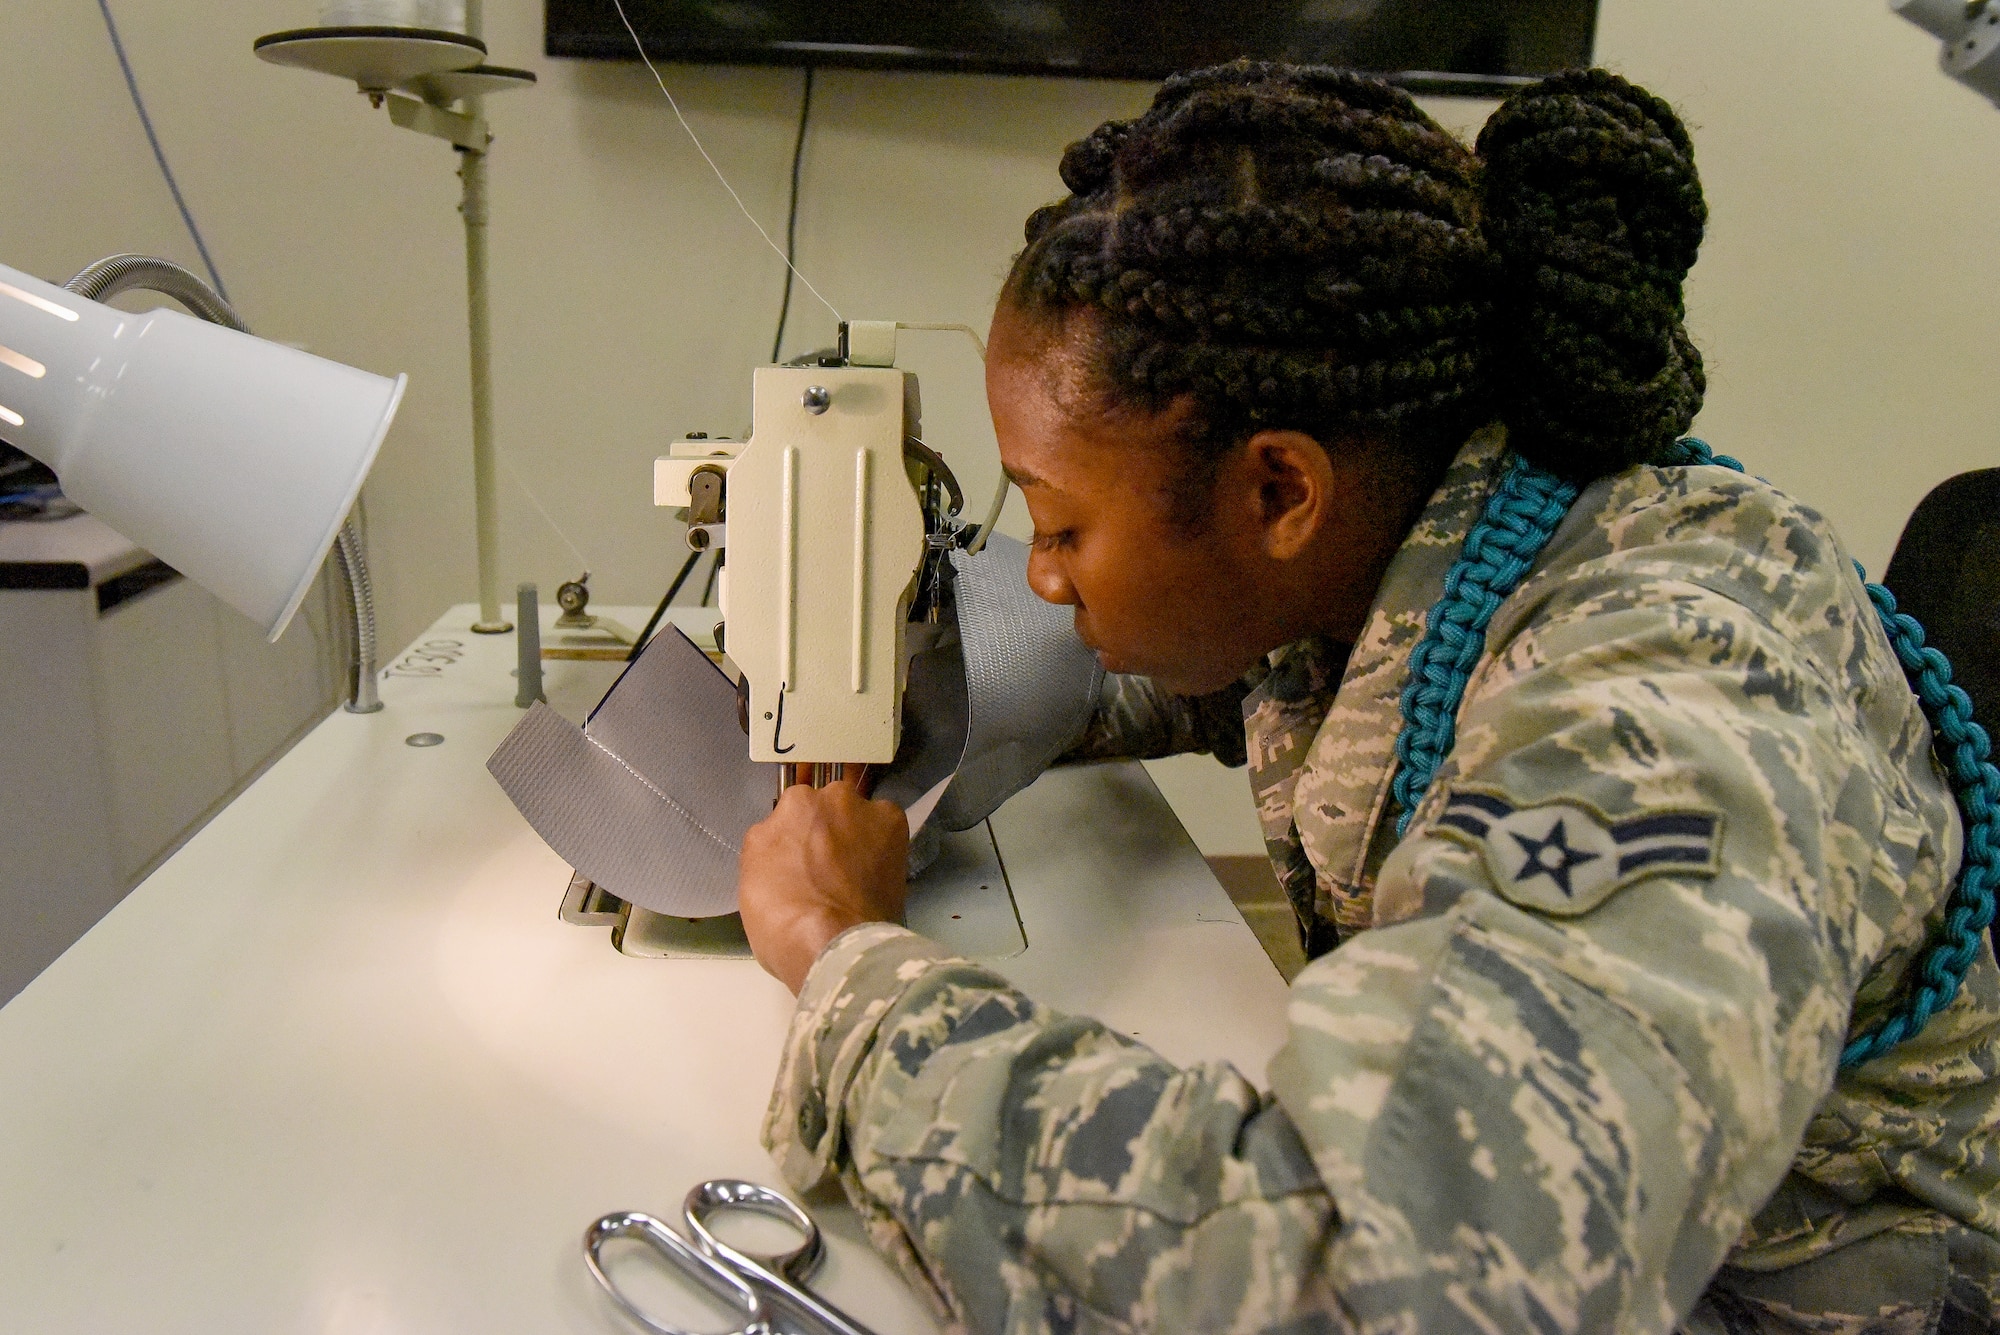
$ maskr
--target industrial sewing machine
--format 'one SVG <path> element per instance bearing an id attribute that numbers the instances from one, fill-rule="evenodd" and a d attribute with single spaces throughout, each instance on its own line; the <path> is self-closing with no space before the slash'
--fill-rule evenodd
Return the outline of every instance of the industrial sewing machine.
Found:
<path id="1" fill-rule="evenodd" d="M 692 438 L 676 443 L 654 469 L 654 504 L 681 510 L 694 551 L 720 547 L 727 553 L 718 586 L 726 653 L 741 673 L 750 759 L 815 768 L 801 779 L 824 782 L 852 763 L 887 764 L 897 756 L 912 626 L 936 627 L 943 611 L 945 553 L 964 545 L 963 491 L 939 455 L 923 443 L 917 377 L 894 367 L 896 327 L 891 321 L 842 323 L 838 356 L 810 366 L 768 366 L 755 371 L 753 432 L 747 442 Z M 937 632 L 915 631 L 926 646 Z"/>
<path id="2" fill-rule="evenodd" d="M 1063 611 L 1038 602 L 1025 586 L 1025 548 L 1010 539 L 988 540 L 1003 494 L 980 526 L 963 523 L 964 492 L 941 456 L 923 441 L 916 376 L 894 367 L 897 326 L 890 322 L 843 323 L 836 353 L 806 365 L 766 366 L 754 371 L 754 426 L 745 442 L 690 435 L 654 463 L 654 501 L 683 517 L 692 550 L 722 552 L 715 664 L 671 625 L 649 643 L 580 730 L 537 704 L 488 765 L 532 825 L 576 869 L 561 914 L 575 924 L 608 925 L 625 953 L 671 957 L 746 953 L 734 907 L 735 856 L 745 830 L 765 815 L 786 783 L 829 783 L 863 766 L 876 791 L 910 811 L 914 854 L 910 924 L 980 956 L 1008 955 L 1025 945 L 985 816 L 1044 769 L 1093 708 L 1101 675 Z"/>

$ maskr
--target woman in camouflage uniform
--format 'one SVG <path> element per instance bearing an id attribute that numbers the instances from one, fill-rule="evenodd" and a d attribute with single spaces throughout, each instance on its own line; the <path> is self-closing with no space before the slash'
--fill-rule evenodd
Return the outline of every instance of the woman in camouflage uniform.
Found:
<path id="1" fill-rule="evenodd" d="M 1103 126 L 1063 159 L 1068 198 L 1034 214 L 995 321 L 988 385 L 1003 456 L 1036 521 L 1030 583 L 1062 604 L 1114 674 L 1083 754 L 1246 753 L 1268 845 L 1313 960 L 1294 983 L 1290 1035 L 1263 1094 L 1228 1067 L 1177 1068 L 1093 1022 L 1043 1011 L 996 976 L 901 928 L 902 818 L 846 788 L 792 789 L 743 849 L 742 912 L 759 959 L 801 996 L 765 1138 L 795 1183 L 837 1175 L 882 1246 L 958 1325 L 980 1330 L 1941 1332 L 1994 1330 L 2000 1261 L 2000 973 L 1984 948 L 1956 1000 L 1910 1041 L 1852 1070 L 1838 1067 L 1844 1042 L 1892 1005 L 1956 875 L 1960 826 L 1922 718 L 1849 561 L 1821 517 L 1760 482 L 1717 467 L 1657 465 L 1698 409 L 1704 383 L 1680 300 L 1706 217 L 1687 134 L 1664 102 L 1601 70 L 1565 74 L 1509 99 L 1469 152 L 1397 90 L 1340 72 L 1240 64 L 1171 79 L 1143 118 Z M 1579 483 L 1579 499 L 1493 622 L 1457 713 L 1457 744 L 1410 814 L 1391 795 L 1410 651 L 1509 452 Z"/>

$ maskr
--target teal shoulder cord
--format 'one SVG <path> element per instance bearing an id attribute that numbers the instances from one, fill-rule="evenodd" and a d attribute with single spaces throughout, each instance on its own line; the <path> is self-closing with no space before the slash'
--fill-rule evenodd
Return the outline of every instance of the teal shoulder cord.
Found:
<path id="1" fill-rule="evenodd" d="M 1399 699 L 1404 726 L 1395 744 L 1399 768 L 1391 792 L 1402 809 L 1396 832 L 1403 835 L 1436 770 L 1455 744 L 1455 716 L 1471 673 L 1484 650 L 1486 630 L 1495 611 L 1518 586 L 1576 498 L 1577 487 L 1515 456 L 1465 538 L 1461 555 L 1446 575 L 1442 596 L 1429 612 L 1425 632 L 1410 658 L 1409 681 Z"/>
<path id="2" fill-rule="evenodd" d="M 1578 495 L 1573 485 L 1514 456 L 1467 538 L 1410 660 L 1410 681 L 1399 699 L 1404 726 L 1395 746 L 1399 769 L 1391 791 L 1401 808 L 1397 834 L 1405 834 L 1418 805 L 1455 741 L 1455 716 L 1474 666 L 1484 651 L 1487 628 L 1496 609 L 1519 585 Z M 1864 580 L 1886 634 L 1936 734 L 1934 742 L 1964 816 L 1965 848 L 1960 877 L 1947 903 L 1944 920 L 1915 963 L 1907 991 L 1892 1014 L 1845 1047 L 1840 1064 L 1846 1069 L 1870 1061 L 1914 1034 L 1954 999 L 1995 915 L 1995 889 L 2000 886 L 2000 771 L 1987 761 L 1991 749 L 1986 731 L 1972 719 L 1970 699 L 1952 681 L 1945 655 L 1925 646 L 1923 630 L 1913 617 L 1899 613 L 1889 590 Z M 1661 463 L 1672 465 L 1716 464 L 1743 472 L 1741 463 L 1688 436 Z"/>

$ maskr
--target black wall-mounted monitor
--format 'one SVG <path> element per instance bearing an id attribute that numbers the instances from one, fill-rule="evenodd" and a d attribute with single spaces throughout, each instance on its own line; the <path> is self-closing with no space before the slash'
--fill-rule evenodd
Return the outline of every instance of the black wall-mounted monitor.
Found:
<path id="1" fill-rule="evenodd" d="M 1512 85 L 1591 61 L 1597 0 L 906 0 L 622 0 L 626 14 L 656 61 L 916 69 L 1146 80 L 1243 56 L 1349 67 L 1389 76 L 1413 91 L 1498 96 Z M 546 53 L 558 57 L 636 59 L 635 45 L 612 0 L 546 0 Z"/>

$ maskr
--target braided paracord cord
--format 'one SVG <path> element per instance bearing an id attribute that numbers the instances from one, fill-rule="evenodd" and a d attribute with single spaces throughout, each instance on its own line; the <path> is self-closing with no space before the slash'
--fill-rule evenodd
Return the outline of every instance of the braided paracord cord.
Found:
<path id="1" fill-rule="evenodd" d="M 1840 1065 L 1848 1069 L 1876 1058 L 1915 1033 L 1954 999 L 1995 915 L 1995 889 L 2000 886 L 2000 772 L 1989 762 L 1989 735 L 1972 718 L 1971 701 L 1952 681 L 1945 655 L 1925 646 L 1923 630 L 1915 619 L 1897 611 L 1893 595 L 1861 574 L 1885 631 L 1935 734 L 1934 742 L 1964 816 L 1965 844 L 1960 877 L 1946 905 L 1944 919 L 1908 973 L 1908 988 L 1891 1014 L 1843 1048 Z M 1401 836 L 1455 739 L 1455 716 L 1494 611 L 1518 586 L 1576 497 L 1576 488 L 1516 457 L 1469 534 L 1411 659 L 1411 682 L 1400 699 L 1404 727 L 1396 748 L 1400 767 L 1392 791 L 1403 812 L 1397 826 Z M 1741 463 L 1688 436 L 1659 462 L 1671 465 L 1716 464 L 1743 472 Z"/>
<path id="2" fill-rule="evenodd" d="M 1576 498 L 1577 487 L 1515 456 L 1464 542 L 1462 554 L 1446 576 L 1441 597 L 1428 614 L 1424 635 L 1410 657 L 1410 679 L 1399 700 L 1404 726 L 1395 744 L 1399 767 L 1391 792 L 1402 809 L 1396 832 L 1403 836 L 1437 769 L 1454 745 L 1456 713 L 1471 673 L 1484 650 L 1486 630 L 1497 608 L 1518 586 Z"/>

